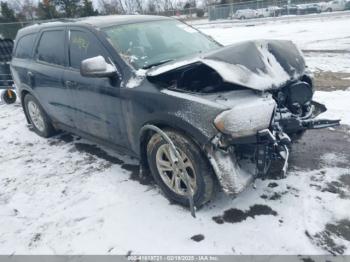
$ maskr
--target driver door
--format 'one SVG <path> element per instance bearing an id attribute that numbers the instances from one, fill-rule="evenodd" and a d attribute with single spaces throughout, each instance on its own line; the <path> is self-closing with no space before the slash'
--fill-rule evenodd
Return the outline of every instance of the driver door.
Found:
<path id="1" fill-rule="evenodd" d="M 127 139 L 123 138 L 121 130 L 124 125 L 123 117 L 121 113 L 121 106 L 119 94 L 120 92 L 120 80 L 115 81 L 107 77 L 96 78 L 90 77 L 85 77 L 80 74 L 80 68 L 81 62 L 85 59 L 101 55 L 108 63 L 108 54 L 103 45 L 93 33 L 87 30 L 80 28 L 68 28 L 68 47 L 69 67 L 64 73 L 64 85 L 71 91 L 73 103 L 71 109 L 74 115 L 74 122 L 77 129 L 82 132 L 100 139 L 113 143 L 113 144 L 125 147 Z"/>

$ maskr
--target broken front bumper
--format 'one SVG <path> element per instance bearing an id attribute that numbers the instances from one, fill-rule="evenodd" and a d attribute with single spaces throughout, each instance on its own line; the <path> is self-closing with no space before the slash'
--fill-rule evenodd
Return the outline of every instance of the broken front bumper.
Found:
<path id="1" fill-rule="evenodd" d="M 237 159 L 235 154 L 231 148 L 227 150 L 221 149 L 217 149 L 213 151 L 208 154 L 208 158 L 212 166 L 220 184 L 224 192 L 228 194 L 237 194 L 243 191 L 254 179 L 254 174 L 242 168 Z"/>
<path id="2" fill-rule="evenodd" d="M 234 146 L 229 146 L 226 148 L 220 147 L 218 143 L 218 138 L 213 138 L 211 149 L 208 153 L 208 158 L 212 166 L 222 188 L 225 193 L 230 194 L 237 194 L 243 191 L 248 185 L 252 183 L 255 178 L 265 175 L 267 172 L 272 159 L 282 158 L 284 162 L 281 172 L 285 173 L 287 169 L 288 165 L 289 151 L 287 146 L 290 142 L 290 139 L 288 135 L 284 133 L 273 134 L 269 129 L 265 129 L 257 133 L 256 138 L 256 161 L 253 162 L 248 159 L 243 160 L 238 158 Z"/>
<path id="3" fill-rule="evenodd" d="M 295 116 L 287 112 L 276 112 L 270 127 L 259 131 L 253 136 L 237 138 L 228 137 L 220 133 L 212 139 L 210 146 L 207 149 L 208 158 L 216 174 L 220 184 L 224 192 L 230 194 L 237 194 L 243 191 L 255 178 L 265 176 L 268 172 L 271 162 L 278 160 L 282 162 L 280 166 L 280 172 L 284 175 L 287 171 L 289 156 L 289 146 L 292 142 L 288 134 L 292 134 L 309 129 L 317 129 L 336 126 L 340 124 L 340 120 L 314 119 L 315 117 L 326 110 L 325 106 L 316 102 L 312 102 L 309 112 L 302 117 Z M 238 159 L 236 149 L 238 145 L 250 144 L 255 147 L 253 156 L 256 161 Z"/>
<path id="4" fill-rule="evenodd" d="M 303 116 L 296 116 L 290 113 L 289 111 L 281 109 L 275 113 L 274 124 L 279 126 L 279 129 L 289 134 L 297 133 L 297 132 L 309 129 L 318 129 L 336 126 L 340 125 L 340 120 L 316 119 L 316 117 L 327 110 L 324 105 L 314 101 L 312 101 L 310 105 L 309 111 Z"/>

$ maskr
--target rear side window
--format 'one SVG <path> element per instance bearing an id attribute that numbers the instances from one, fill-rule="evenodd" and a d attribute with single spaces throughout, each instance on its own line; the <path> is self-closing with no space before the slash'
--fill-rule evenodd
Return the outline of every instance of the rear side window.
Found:
<path id="1" fill-rule="evenodd" d="M 98 40 L 93 34 L 86 32 L 74 30 L 70 30 L 69 51 L 70 62 L 70 66 L 73 68 L 79 69 L 82 61 L 85 59 L 93 57 L 100 55 L 105 57 L 105 52 L 101 44 Z"/>
<path id="2" fill-rule="evenodd" d="M 56 30 L 52 31 L 46 31 L 42 34 L 37 50 L 37 56 L 38 60 L 52 64 L 59 65 L 64 65 L 65 59 L 64 60 L 65 54 L 64 48 L 65 44 L 65 34 L 63 30 Z"/>
<path id="3" fill-rule="evenodd" d="M 18 58 L 27 59 L 27 58 L 31 58 L 33 47 L 36 35 L 37 34 L 28 34 L 19 39 L 14 56 Z"/>

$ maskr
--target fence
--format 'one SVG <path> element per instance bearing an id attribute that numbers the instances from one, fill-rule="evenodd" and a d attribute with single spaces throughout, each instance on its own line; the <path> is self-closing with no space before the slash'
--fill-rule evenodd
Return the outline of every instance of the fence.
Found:
<path id="1" fill-rule="evenodd" d="M 325 6 L 328 4 L 321 0 L 255 0 L 253 1 L 236 2 L 231 4 L 215 5 L 211 5 L 207 7 L 209 20 L 225 19 L 240 18 L 260 18 L 269 16 L 292 15 L 299 15 L 315 13 L 320 13 L 326 10 Z M 346 2 L 345 0 L 339 0 L 344 2 L 343 10 L 350 10 L 350 1 Z M 236 12 L 240 10 L 240 12 Z"/>
<path id="2" fill-rule="evenodd" d="M 169 10 L 154 12 L 144 12 L 141 14 L 154 15 L 158 15 L 172 17 L 176 17 L 185 19 L 189 19 L 202 18 L 206 16 L 206 9 L 208 8 L 204 7 L 206 8 L 193 8 L 177 9 Z"/>
<path id="3" fill-rule="evenodd" d="M 23 27 L 27 25 L 29 23 L 1 23 L 0 26 L 0 38 L 9 39 L 14 39 L 16 35 L 18 30 Z"/>

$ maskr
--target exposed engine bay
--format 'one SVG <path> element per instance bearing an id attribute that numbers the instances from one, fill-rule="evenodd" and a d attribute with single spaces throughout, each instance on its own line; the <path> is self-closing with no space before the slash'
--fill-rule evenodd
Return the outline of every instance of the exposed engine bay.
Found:
<path id="1" fill-rule="evenodd" d="M 180 70 L 176 70 L 167 74 L 160 76 L 155 82 L 162 87 L 172 89 L 179 91 L 191 92 L 198 93 L 214 93 L 235 90 L 244 89 L 245 87 L 237 85 L 230 83 L 224 82 L 221 76 L 215 70 L 204 64 L 199 63 L 197 64 L 192 64 L 183 68 Z"/>

